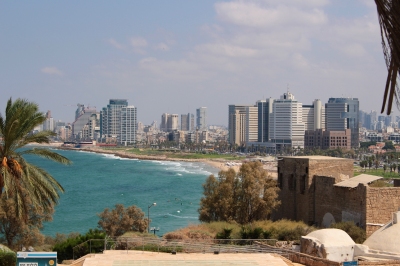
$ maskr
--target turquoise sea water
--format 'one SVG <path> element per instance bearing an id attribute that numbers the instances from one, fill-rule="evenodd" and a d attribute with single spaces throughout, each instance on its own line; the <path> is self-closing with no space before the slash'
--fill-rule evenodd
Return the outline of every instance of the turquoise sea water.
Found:
<path id="1" fill-rule="evenodd" d="M 198 163 L 138 160 L 121 158 L 111 155 L 98 154 L 80 151 L 74 151 L 56 150 L 74 162 L 71 166 L 65 166 L 50 161 L 32 157 L 27 157 L 28 161 L 45 169 L 57 179 L 65 189 L 65 193 L 61 195 L 59 203 L 53 216 L 53 221 L 46 223 L 42 231 L 44 234 L 54 236 L 57 232 L 67 234 L 73 232 L 86 233 L 88 229 L 97 227 L 98 218 L 97 214 L 101 212 L 107 207 L 112 208 L 116 203 L 121 203 L 126 206 L 135 205 L 140 207 L 145 213 L 147 218 L 148 206 L 155 202 L 157 205 L 150 208 L 151 227 L 159 227 L 160 231 L 155 234 L 160 235 L 191 224 L 198 224 L 198 214 L 199 202 L 202 195 L 202 185 L 211 173 L 215 174 L 219 171 L 203 163 Z"/>

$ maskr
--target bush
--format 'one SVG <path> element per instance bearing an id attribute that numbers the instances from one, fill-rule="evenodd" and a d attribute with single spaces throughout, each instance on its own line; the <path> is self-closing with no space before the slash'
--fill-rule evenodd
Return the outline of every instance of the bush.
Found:
<path id="1" fill-rule="evenodd" d="M 105 233 L 97 229 L 91 229 L 84 235 L 80 235 L 69 237 L 64 241 L 55 245 L 52 251 L 56 251 L 58 259 L 62 261 L 64 260 L 73 259 L 73 257 L 78 258 L 87 254 L 91 252 L 96 252 L 95 253 L 103 251 L 104 247 L 104 241 L 93 241 L 90 246 L 89 243 L 87 243 L 74 250 L 72 249 L 76 246 L 83 243 L 88 240 L 93 239 L 105 239 Z"/>
<path id="2" fill-rule="evenodd" d="M 0 250 L 0 266 L 15 266 L 17 261 L 17 258 L 15 253 L 13 252 L 9 252 Z"/>
<path id="3" fill-rule="evenodd" d="M 222 232 L 217 233 L 216 238 L 217 239 L 231 239 L 231 235 L 233 228 L 224 228 Z"/>
<path id="4" fill-rule="evenodd" d="M 366 239 L 366 231 L 356 225 L 353 221 L 349 221 L 347 222 L 341 222 L 335 223 L 331 225 L 331 228 L 335 228 L 340 229 L 346 232 L 353 240 L 355 242 L 359 244 L 362 244 Z"/>

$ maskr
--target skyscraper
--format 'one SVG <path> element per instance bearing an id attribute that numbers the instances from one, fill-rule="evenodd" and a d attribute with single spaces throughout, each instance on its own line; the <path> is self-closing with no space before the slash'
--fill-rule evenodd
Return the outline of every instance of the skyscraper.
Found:
<path id="1" fill-rule="evenodd" d="M 302 120 L 302 104 L 296 100 L 294 96 L 289 92 L 282 94 L 279 100 L 275 100 L 273 104 L 273 108 L 270 117 L 270 127 L 269 129 L 271 142 L 275 144 L 277 150 L 281 150 L 287 146 L 295 148 L 304 148 L 304 141 L 305 125 Z"/>
<path id="2" fill-rule="evenodd" d="M 201 107 L 197 109 L 196 110 L 196 114 L 197 118 L 196 123 L 196 127 L 197 129 L 202 131 L 203 130 L 207 130 L 207 107 Z"/>
<path id="3" fill-rule="evenodd" d="M 128 145 L 132 145 L 136 143 L 137 125 L 137 108 L 133 106 L 127 106 L 121 108 L 121 124 L 120 133 L 121 131 L 120 142 L 121 144 L 126 146 Z"/>
<path id="4" fill-rule="evenodd" d="M 194 115 L 189 113 L 187 114 L 181 114 L 181 130 L 184 131 L 193 131 L 194 129 Z"/>
<path id="5" fill-rule="evenodd" d="M 108 107 L 104 107 L 100 113 L 100 125 L 101 137 L 104 141 L 108 138 L 116 139 L 117 142 L 124 145 L 131 144 L 133 140 L 136 140 L 136 107 L 132 106 L 128 107 L 128 103 L 126 99 L 110 99 Z M 122 142 L 122 135 L 124 139 L 124 142 Z M 134 120 L 134 126 L 132 124 Z"/>
<path id="6" fill-rule="evenodd" d="M 326 130 L 337 131 L 342 131 L 346 129 L 351 129 L 351 147 L 359 147 L 359 103 L 358 98 L 329 98 L 328 103 L 325 104 L 326 124 Z"/>
<path id="7" fill-rule="evenodd" d="M 256 141 L 257 139 L 258 126 L 257 124 L 258 120 L 257 110 L 258 111 L 257 107 L 253 105 L 229 105 L 229 121 L 228 125 L 229 135 L 229 143 L 233 145 L 244 145 L 250 141 Z"/>
<path id="8" fill-rule="evenodd" d="M 267 142 L 270 140 L 269 127 L 270 115 L 272 112 L 272 108 L 274 100 L 271 98 L 268 99 L 259 101 L 256 103 L 258 110 L 258 136 L 257 141 L 260 142 Z"/>

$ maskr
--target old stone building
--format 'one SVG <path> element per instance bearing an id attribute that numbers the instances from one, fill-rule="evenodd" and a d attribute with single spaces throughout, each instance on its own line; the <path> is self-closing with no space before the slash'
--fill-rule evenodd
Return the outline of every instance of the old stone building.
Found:
<path id="1" fill-rule="evenodd" d="M 321 156 L 298 156 L 296 157 L 283 157 L 278 160 L 278 184 L 280 188 L 279 199 L 283 203 L 273 216 L 275 220 L 280 219 L 301 220 L 308 224 L 324 227 L 328 227 L 331 223 L 343 221 L 353 221 L 358 225 L 366 230 L 368 236 L 384 224 L 390 221 L 393 213 L 400 207 L 400 187 L 370 187 L 368 184 L 381 178 L 364 174 L 353 178 L 353 160 Z"/>

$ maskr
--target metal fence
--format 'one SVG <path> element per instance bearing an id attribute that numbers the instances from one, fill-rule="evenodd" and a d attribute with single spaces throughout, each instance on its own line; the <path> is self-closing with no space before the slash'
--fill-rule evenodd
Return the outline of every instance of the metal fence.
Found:
<path id="1" fill-rule="evenodd" d="M 105 250 L 125 250 L 129 253 L 129 250 L 137 250 L 159 252 L 164 252 L 207 253 L 275 253 L 288 258 L 290 250 L 274 247 L 277 241 L 274 239 L 220 239 L 198 240 L 171 240 L 159 238 L 139 237 L 119 237 L 115 239 L 108 237 L 104 239 L 94 239 L 88 240 L 78 245 L 73 248 L 73 260 L 77 259 L 87 254 L 103 252 Z"/>

